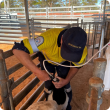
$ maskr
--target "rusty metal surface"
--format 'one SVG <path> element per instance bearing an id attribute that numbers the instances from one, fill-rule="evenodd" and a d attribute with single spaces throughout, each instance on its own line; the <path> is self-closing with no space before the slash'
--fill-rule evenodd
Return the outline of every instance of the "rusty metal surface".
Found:
<path id="1" fill-rule="evenodd" d="M 101 87 L 103 84 L 103 80 L 101 78 L 97 77 L 93 77 L 89 79 L 89 84 L 90 86 L 94 87 L 98 88 L 96 87 Z"/>
<path id="2" fill-rule="evenodd" d="M 98 93 L 96 89 L 97 88 L 92 88 L 91 93 L 90 99 L 90 103 L 88 109 L 89 110 L 97 110 L 97 103 L 98 97 Z"/>

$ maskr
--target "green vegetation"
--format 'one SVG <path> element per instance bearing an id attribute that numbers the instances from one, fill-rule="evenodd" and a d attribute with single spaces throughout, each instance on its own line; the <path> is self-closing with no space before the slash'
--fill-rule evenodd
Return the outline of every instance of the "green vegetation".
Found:
<path id="1" fill-rule="evenodd" d="M 29 8 L 36 8 L 51 7 L 57 7 L 72 6 L 78 6 L 93 5 L 97 5 L 95 4 L 99 1 L 97 0 L 28 0 L 28 4 Z M 6 1 L 6 5 L 7 5 L 7 1 L 9 1 L 9 7 L 11 8 L 24 7 L 24 0 L 4 0 Z M 2 9 L 4 6 L 4 2 L 2 2 L 1 5 Z M 105 0 L 101 0 L 101 2 L 99 3 L 104 4 L 103 1 Z M 107 5 L 109 3 L 107 0 Z"/>

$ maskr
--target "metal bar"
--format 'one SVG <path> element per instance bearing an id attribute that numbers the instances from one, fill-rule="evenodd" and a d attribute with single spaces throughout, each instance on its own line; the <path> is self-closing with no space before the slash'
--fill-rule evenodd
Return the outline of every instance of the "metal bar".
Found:
<path id="1" fill-rule="evenodd" d="M 39 98 L 37 102 L 42 101 L 44 101 L 45 97 L 45 94 L 43 93 L 40 98 Z"/>
<path id="2" fill-rule="evenodd" d="M 18 27 L 14 26 L 0 26 L 0 28 L 4 29 L 8 29 L 21 30 L 26 30 L 28 28 L 24 27 L 16 26 Z"/>
<path id="3" fill-rule="evenodd" d="M 9 69 L 8 70 L 8 75 L 9 75 L 16 71 L 22 67 L 24 66 L 20 63 L 19 63 L 15 65 Z M 32 56 L 31 57 L 32 60 L 36 58 L 36 54 L 35 54 Z M 38 63 L 37 67 L 39 65 Z"/>
<path id="4" fill-rule="evenodd" d="M 106 4 L 106 0 L 104 0 L 104 5 L 103 16 L 103 26 L 105 23 L 105 14 Z"/>
<path id="5" fill-rule="evenodd" d="M 26 73 L 21 77 L 14 82 L 11 88 L 13 90 L 15 88 L 27 78 L 33 73 L 30 71 L 29 71 Z"/>
<path id="6" fill-rule="evenodd" d="M 9 69 L 8 70 L 8 75 L 10 75 L 14 72 L 21 68 L 22 67 L 24 66 L 20 63 L 19 63 L 15 65 Z"/>
<path id="7" fill-rule="evenodd" d="M 12 56 L 13 54 L 11 48 L 10 50 L 3 52 L 4 56 L 4 60 L 5 59 Z M 32 55 L 31 54 L 31 58 L 32 60 L 36 58 L 36 56 L 37 58 L 36 53 Z"/>
<path id="8" fill-rule="evenodd" d="M 102 30 L 101 37 L 100 46 L 99 50 L 103 47 L 104 43 L 104 26 L 102 26 Z M 103 53 L 103 51 L 100 51 L 98 55 L 98 57 L 102 57 Z"/>
<path id="9" fill-rule="evenodd" d="M 2 54 L 4 54 L 4 59 L 5 59 L 13 55 L 12 50 L 7 50 L 9 51 L 6 51 Z"/>
<path id="10" fill-rule="evenodd" d="M 9 32 L 7 33 L 11 32 L 15 33 L 14 32 L 16 33 L 19 32 L 21 34 L 22 33 L 26 33 L 26 30 L 13 30 L 9 29 L 11 30 L 1 29 L 0 32 L 6 32 L 4 33 Z"/>
<path id="11" fill-rule="evenodd" d="M 88 35 L 87 47 L 87 51 L 89 46 L 89 40 L 90 34 L 90 30 L 91 26 L 90 28 L 91 24 L 89 24 L 89 28 Z M 87 57 L 88 59 L 88 54 Z"/>
<path id="12" fill-rule="evenodd" d="M 10 36 L 15 37 L 23 37 L 25 35 L 25 36 L 29 34 L 11 34 L 0 33 L 0 35 L 3 37 L 8 37 L 8 36 L 12 37 Z"/>
<path id="13" fill-rule="evenodd" d="M 35 21 L 34 25 L 42 24 L 47 25 L 47 24 L 50 25 L 68 25 L 70 23 L 64 23 L 66 24 L 62 23 L 36 23 Z"/>
<path id="14" fill-rule="evenodd" d="M 0 40 L 3 40 L 8 41 L 9 40 L 14 41 L 19 40 L 20 41 L 24 39 L 19 38 L 15 38 L 5 37 L 1 37 L 0 35 Z"/>
<path id="15" fill-rule="evenodd" d="M 14 26 L 18 25 L 21 26 L 19 25 L 24 25 L 25 26 L 27 24 L 23 23 L 14 23 L 8 22 L 10 23 L 3 22 L 5 23 L 1 22 L 3 23 L 0 22 L 1 26 L 2 24 L 5 25 L 3 24 L 8 25 L 16 25 Z"/>
<path id="16" fill-rule="evenodd" d="M 0 43 L 7 44 L 14 44 L 14 42 L 8 41 L 0 41 Z"/>
<path id="17" fill-rule="evenodd" d="M 34 30 L 34 24 L 35 26 L 34 18 L 32 18 L 31 21 L 31 25 L 32 37 L 33 39 L 35 37 Z"/>
<path id="18" fill-rule="evenodd" d="M 21 77 L 14 82 L 11 88 L 13 90 L 15 88 L 21 83 L 28 77 L 33 73 L 30 71 L 27 72 Z M 40 67 L 40 64 L 38 64 L 37 67 Z"/>
<path id="19" fill-rule="evenodd" d="M 28 6 L 28 0 L 24 0 L 25 7 L 25 11 L 26 21 L 27 28 L 28 38 L 30 38 L 29 25 L 29 19 Z"/>
<path id="20" fill-rule="evenodd" d="M 33 89 L 36 85 L 37 84 L 39 83 L 39 79 L 36 77 L 27 85 L 26 86 L 26 87 L 21 90 L 14 98 L 14 102 L 13 100 L 14 104 L 15 108 L 25 96 Z"/>
<path id="21" fill-rule="evenodd" d="M 44 20 L 55 21 L 53 20 L 58 21 L 77 21 L 77 19 L 33 19 L 36 20 Z"/>
<path id="22" fill-rule="evenodd" d="M 94 31 L 95 29 L 94 33 L 93 44 L 92 57 L 94 54 L 95 40 L 96 38 L 95 39 L 96 33 L 96 26 L 95 24 L 95 28 Z M 93 63 L 93 60 L 92 61 Z"/>
<path id="23" fill-rule="evenodd" d="M 30 104 L 31 105 L 33 103 L 36 98 L 37 98 L 44 88 L 44 83 L 42 83 L 34 93 L 34 94 L 31 95 L 31 96 L 23 105 L 19 110 L 24 110 L 28 108 Z"/>

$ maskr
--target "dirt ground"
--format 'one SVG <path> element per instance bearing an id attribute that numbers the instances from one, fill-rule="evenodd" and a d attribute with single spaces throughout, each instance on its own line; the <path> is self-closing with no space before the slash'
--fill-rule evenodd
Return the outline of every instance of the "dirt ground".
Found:
<path id="1" fill-rule="evenodd" d="M 71 102 L 72 110 L 87 110 L 88 106 L 88 105 L 86 101 L 86 93 L 88 92 L 89 88 L 89 83 L 88 85 L 89 80 L 92 76 L 93 72 L 93 64 L 91 63 L 88 64 L 82 67 L 71 81 L 72 90 L 73 94 L 72 100 Z M 108 110 L 108 109 L 110 106 L 110 91 L 104 91 L 102 94 L 103 102 L 100 107 L 100 110 Z M 14 96 L 23 89 L 26 85 L 28 83 L 35 77 L 33 74 L 29 76 L 30 77 L 25 80 L 25 81 L 12 91 L 13 96 Z M 14 80 L 16 80 L 24 74 L 24 73 L 28 71 L 28 69 L 24 67 L 19 70 L 15 72 L 11 75 L 8 77 L 10 78 L 14 77 Z M 6 65 L 8 69 L 19 62 L 15 57 L 16 56 L 12 56 L 12 57 L 6 59 Z M 37 86 L 21 101 L 23 102 L 20 102 L 16 108 L 16 110 L 20 110 L 19 109 L 24 102 L 28 99 L 30 95 L 32 95 L 35 90 L 36 90 Z M 12 48 L 12 45 L 0 44 L 0 49 L 4 49 L 2 50 L 4 51 L 8 50 Z M 38 62 L 37 58 L 36 60 L 33 61 L 37 64 Z"/>

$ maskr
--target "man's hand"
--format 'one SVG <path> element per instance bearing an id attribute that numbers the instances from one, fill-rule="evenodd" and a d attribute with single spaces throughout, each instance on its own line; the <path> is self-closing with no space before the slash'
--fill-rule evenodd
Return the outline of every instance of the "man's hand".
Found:
<path id="1" fill-rule="evenodd" d="M 37 73 L 38 74 L 34 73 L 38 78 L 39 80 L 44 81 L 51 80 L 51 79 L 45 70 L 41 70 L 41 72 L 39 74 Z"/>
<path id="2" fill-rule="evenodd" d="M 68 84 L 67 80 L 57 76 L 56 78 L 60 79 L 59 80 L 59 82 L 56 82 L 52 81 L 53 85 L 54 83 L 55 88 L 58 88 L 56 89 L 61 88 L 64 86 Z"/>

